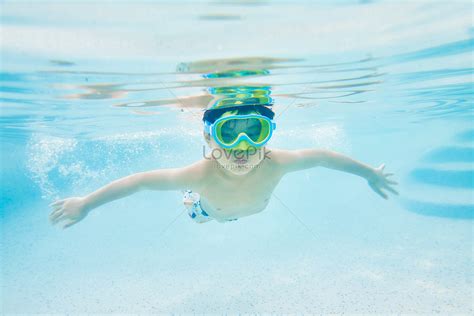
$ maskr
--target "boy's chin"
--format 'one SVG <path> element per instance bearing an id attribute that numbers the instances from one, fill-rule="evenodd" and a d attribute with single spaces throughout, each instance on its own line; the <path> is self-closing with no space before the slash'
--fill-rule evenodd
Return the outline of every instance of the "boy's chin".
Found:
<path id="1" fill-rule="evenodd" d="M 230 164 L 229 166 L 228 164 L 226 169 L 230 172 L 236 175 L 244 175 L 248 173 L 253 169 L 250 164 Z"/>

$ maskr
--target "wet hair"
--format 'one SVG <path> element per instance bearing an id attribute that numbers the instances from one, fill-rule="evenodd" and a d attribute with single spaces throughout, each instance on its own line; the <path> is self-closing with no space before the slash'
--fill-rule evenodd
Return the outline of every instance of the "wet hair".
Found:
<path id="1" fill-rule="evenodd" d="M 270 108 L 260 105 L 249 105 L 247 106 L 238 106 L 228 107 L 217 109 L 212 109 L 204 111 L 203 120 L 204 122 L 213 123 L 225 113 L 231 111 L 237 110 L 237 115 L 242 115 L 247 114 L 252 112 L 256 112 L 273 120 L 275 114 Z"/>

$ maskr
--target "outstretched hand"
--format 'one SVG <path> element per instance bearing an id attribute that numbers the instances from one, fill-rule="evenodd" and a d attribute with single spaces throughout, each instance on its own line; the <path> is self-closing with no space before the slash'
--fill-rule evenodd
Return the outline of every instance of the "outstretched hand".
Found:
<path id="1" fill-rule="evenodd" d="M 398 196 L 398 192 L 391 186 L 399 184 L 398 183 L 387 178 L 393 175 L 393 173 L 384 173 L 385 163 L 376 168 L 373 169 L 373 174 L 367 178 L 370 187 L 378 194 L 384 199 L 388 199 L 387 195 L 382 189 L 386 190 Z"/>
<path id="2" fill-rule="evenodd" d="M 75 224 L 85 218 L 88 212 L 85 206 L 84 198 L 80 197 L 71 197 L 51 203 L 49 206 L 53 209 L 49 216 L 50 222 L 54 225 L 62 221 L 66 221 L 62 228 L 63 229 Z"/>

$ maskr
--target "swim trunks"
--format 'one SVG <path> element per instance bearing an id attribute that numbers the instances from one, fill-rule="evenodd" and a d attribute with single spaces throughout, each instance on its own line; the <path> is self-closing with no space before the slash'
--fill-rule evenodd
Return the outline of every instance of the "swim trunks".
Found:
<path id="1" fill-rule="evenodd" d="M 190 206 L 192 207 L 187 208 L 188 214 L 192 220 L 193 220 L 198 223 L 202 223 L 210 221 L 214 219 L 208 215 L 202 207 L 201 204 L 200 199 L 200 195 L 197 193 L 190 190 L 186 190 L 182 193 L 184 194 L 183 198 L 183 202 L 188 201 L 186 200 L 190 200 L 194 203 Z M 238 219 L 231 219 L 227 221 L 233 221 Z"/>

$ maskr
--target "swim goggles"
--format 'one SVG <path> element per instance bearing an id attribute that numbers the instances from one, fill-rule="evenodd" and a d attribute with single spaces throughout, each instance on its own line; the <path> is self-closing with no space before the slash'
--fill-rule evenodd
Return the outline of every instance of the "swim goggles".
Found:
<path id="1" fill-rule="evenodd" d="M 245 150 L 250 146 L 240 146 L 241 143 L 245 141 L 248 145 L 256 147 L 261 147 L 268 142 L 271 137 L 273 132 L 276 128 L 276 124 L 269 118 L 258 114 L 249 114 L 247 115 L 232 115 L 219 118 L 213 123 L 205 122 L 205 131 L 211 135 L 220 147 L 227 149 L 239 147 Z"/>

